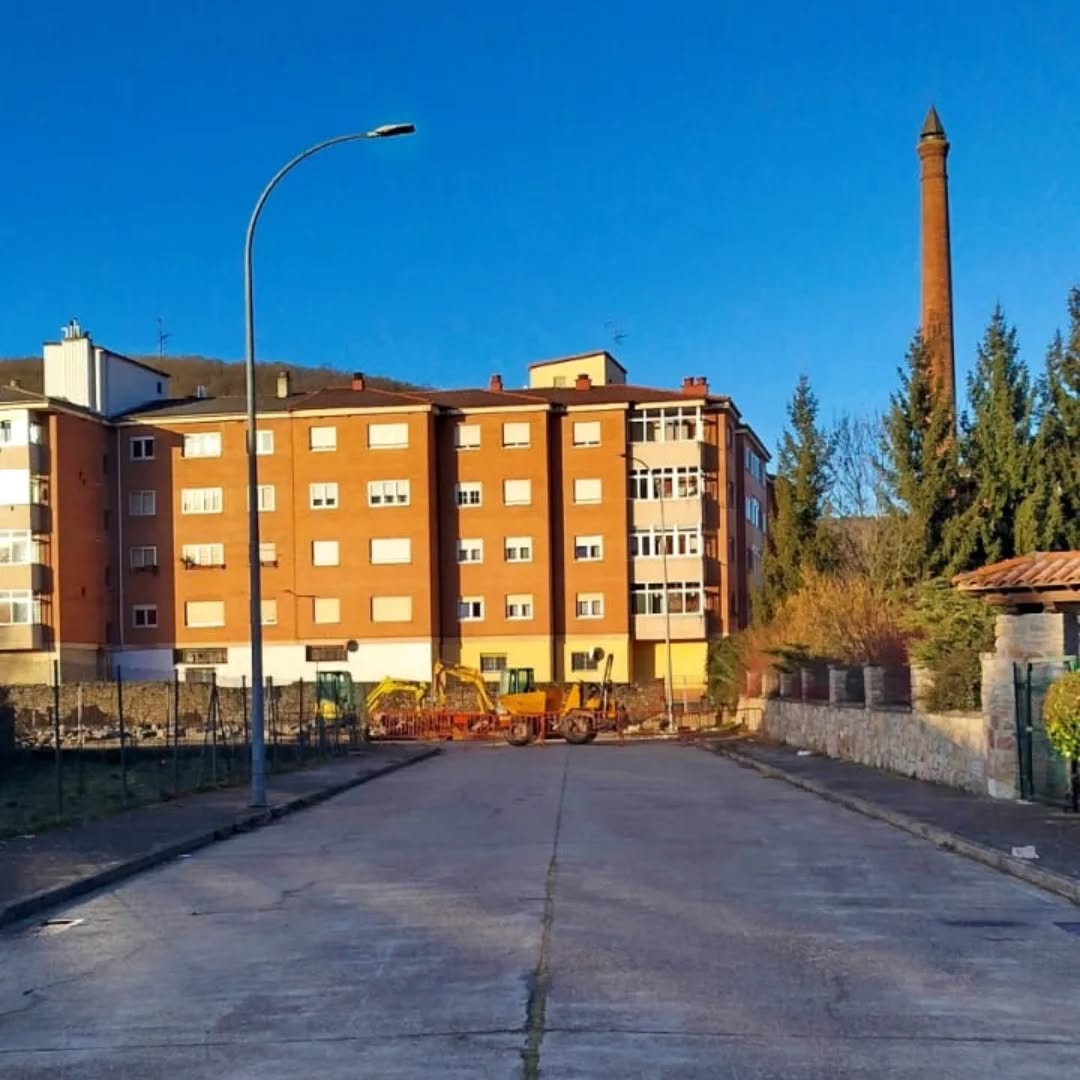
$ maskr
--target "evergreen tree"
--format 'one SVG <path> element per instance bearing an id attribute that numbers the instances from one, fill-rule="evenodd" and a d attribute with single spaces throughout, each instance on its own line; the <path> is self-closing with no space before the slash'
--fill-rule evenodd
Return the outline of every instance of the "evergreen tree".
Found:
<path id="1" fill-rule="evenodd" d="M 1080 550 L 1080 352 L 1080 288 L 1073 288 L 1068 299 L 1070 326 L 1067 342 L 1058 333 L 1049 349 L 1044 373 L 1038 384 L 1035 412 L 1037 427 L 1032 456 L 1029 492 L 1021 508 L 1017 529 L 1017 543 L 1019 552 L 1038 550 Z"/>
<path id="2" fill-rule="evenodd" d="M 1018 554 L 1018 532 L 1025 532 L 1019 510 L 1029 492 L 1032 438 L 1032 393 L 1027 368 L 1019 356 L 1015 329 L 1009 326 L 1000 306 L 996 308 L 979 347 L 975 368 L 967 378 L 970 413 L 965 413 L 961 425 L 960 455 L 965 508 L 956 528 L 956 552 L 961 570 L 974 568 Z"/>
<path id="3" fill-rule="evenodd" d="M 937 393 L 930 358 L 921 335 L 915 335 L 900 372 L 901 388 L 891 396 L 883 440 L 882 497 L 896 534 L 896 559 L 889 584 L 908 584 L 955 572 L 955 533 L 958 505 L 958 477 L 956 444 L 951 406 Z"/>
<path id="4" fill-rule="evenodd" d="M 769 544 L 765 554 L 763 596 L 755 608 L 768 620 L 772 618 L 782 601 L 798 589 L 804 565 L 823 570 L 830 562 L 829 547 L 820 525 L 825 506 L 829 474 L 829 440 L 817 423 L 818 403 L 806 376 L 802 374 L 787 409 L 789 424 L 781 438 L 774 486 L 775 508 L 769 527 Z"/>

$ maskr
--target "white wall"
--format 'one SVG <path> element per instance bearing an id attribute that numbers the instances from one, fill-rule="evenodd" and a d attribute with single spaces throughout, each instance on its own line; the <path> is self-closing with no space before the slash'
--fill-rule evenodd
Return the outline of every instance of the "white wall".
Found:
<path id="1" fill-rule="evenodd" d="M 264 675 L 279 683 L 294 682 L 301 678 L 312 683 L 319 670 L 347 670 L 356 683 L 376 683 L 386 676 L 425 682 L 431 679 L 434 656 L 431 641 L 360 642 L 358 652 L 348 654 L 345 662 L 308 662 L 304 645 L 265 645 L 263 653 Z M 113 667 L 119 666 L 124 669 L 126 680 L 170 678 L 173 670 L 173 650 L 168 648 L 118 650 L 113 656 Z M 223 685 L 238 684 L 242 676 L 250 681 L 250 649 L 246 646 L 229 646 L 227 664 L 216 665 L 218 677 Z M 186 666 L 180 665 L 181 677 Z"/>
<path id="2" fill-rule="evenodd" d="M 44 392 L 46 396 L 63 399 L 90 409 L 97 409 L 97 401 L 93 377 L 92 344 L 88 337 L 75 337 L 56 343 L 47 343 L 44 347 Z"/>
<path id="3" fill-rule="evenodd" d="M 97 347 L 95 351 L 101 386 L 100 408 L 105 415 L 112 416 L 167 397 L 168 378 L 127 359 Z"/>

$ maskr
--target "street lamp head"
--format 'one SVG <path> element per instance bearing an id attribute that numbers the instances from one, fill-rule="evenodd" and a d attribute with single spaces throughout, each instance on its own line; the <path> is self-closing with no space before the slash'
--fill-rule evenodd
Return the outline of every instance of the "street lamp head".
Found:
<path id="1" fill-rule="evenodd" d="M 378 138 L 386 138 L 415 133 L 415 125 L 408 123 L 400 123 L 398 124 L 389 124 L 380 126 L 368 132 L 369 137 Z"/>

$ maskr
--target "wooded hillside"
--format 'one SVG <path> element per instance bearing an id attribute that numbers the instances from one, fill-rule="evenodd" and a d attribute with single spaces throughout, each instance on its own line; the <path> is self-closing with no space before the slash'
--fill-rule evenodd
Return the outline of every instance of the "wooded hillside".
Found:
<path id="1" fill-rule="evenodd" d="M 155 356 L 140 356 L 134 358 L 168 372 L 171 377 L 171 394 L 175 397 L 193 396 L 198 386 L 205 386 L 209 396 L 218 397 L 244 394 L 244 367 L 242 362 L 230 362 L 199 356 L 172 356 L 161 359 Z M 343 386 L 349 383 L 350 373 L 325 367 L 306 367 L 283 363 L 258 364 L 257 375 L 257 389 L 260 394 L 272 395 L 275 391 L 277 375 L 285 369 L 291 373 L 293 390 L 312 390 L 328 386 Z M 41 392 L 43 385 L 42 359 L 34 357 L 0 358 L 0 386 L 6 386 L 13 380 L 26 390 Z M 407 389 L 414 384 L 390 378 L 366 375 L 367 385 L 385 389 Z"/>

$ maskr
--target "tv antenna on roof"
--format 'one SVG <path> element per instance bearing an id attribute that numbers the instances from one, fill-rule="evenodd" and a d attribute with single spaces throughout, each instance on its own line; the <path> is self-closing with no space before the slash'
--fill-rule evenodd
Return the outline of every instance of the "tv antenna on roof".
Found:
<path id="1" fill-rule="evenodd" d="M 158 315 L 157 319 L 158 333 L 158 350 L 159 360 L 163 360 L 166 352 L 166 343 L 172 334 L 166 331 L 164 318 Z"/>
<path id="2" fill-rule="evenodd" d="M 615 346 L 619 346 L 625 341 L 627 334 L 623 332 L 618 322 L 614 320 L 609 320 L 604 323 L 605 329 L 611 331 L 612 341 Z"/>

